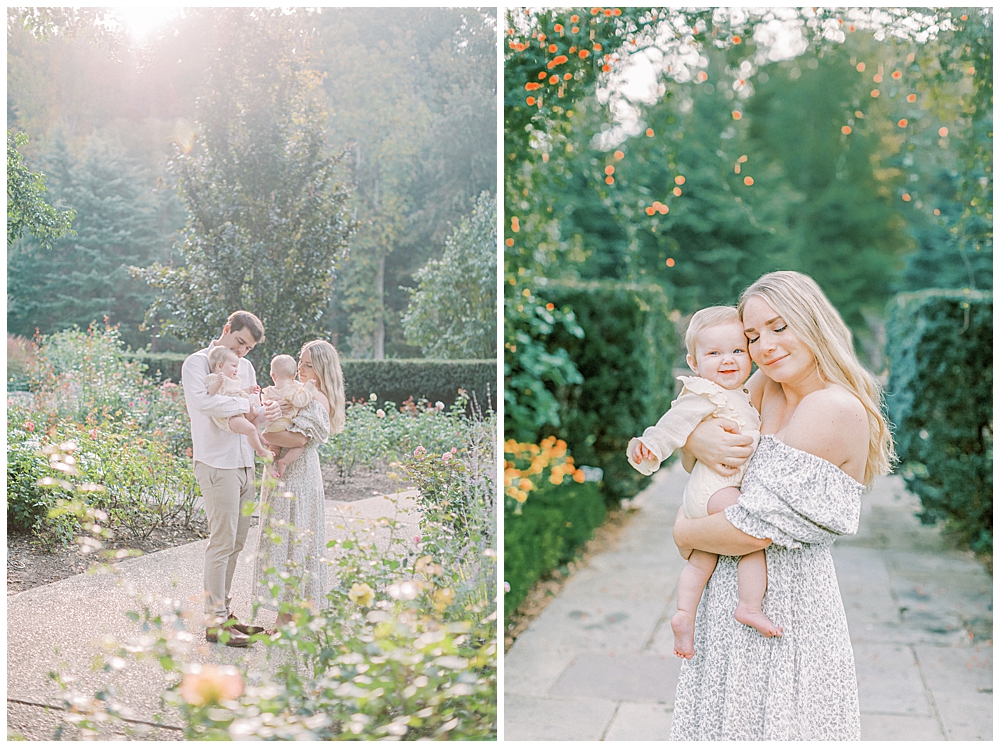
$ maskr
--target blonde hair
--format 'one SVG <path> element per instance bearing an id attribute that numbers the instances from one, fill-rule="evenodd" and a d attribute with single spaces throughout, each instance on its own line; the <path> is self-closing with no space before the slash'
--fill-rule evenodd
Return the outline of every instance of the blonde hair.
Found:
<path id="1" fill-rule="evenodd" d="M 685 335 L 685 343 L 688 354 L 696 364 L 697 360 L 695 350 L 697 337 L 703 330 L 723 324 L 734 322 L 741 323 L 740 313 L 735 307 L 727 306 L 714 306 L 699 310 L 694 314 L 689 322 Z"/>
<path id="2" fill-rule="evenodd" d="M 738 307 L 741 318 L 747 300 L 755 295 L 761 297 L 775 309 L 813 355 L 822 380 L 840 385 L 858 397 L 867 412 L 869 428 L 869 442 L 863 484 L 869 487 L 876 476 L 888 474 L 896 458 L 891 430 L 883 413 L 884 398 L 881 386 L 875 376 L 863 367 L 855 354 L 850 330 L 814 280 L 808 276 L 794 271 L 778 271 L 764 275 L 742 293 Z"/>
<path id="3" fill-rule="evenodd" d="M 285 354 L 278 354 L 272 358 L 270 365 L 271 373 L 276 372 L 281 375 L 290 378 L 295 376 L 297 369 L 297 363 L 293 356 Z"/>
<path id="4" fill-rule="evenodd" d="M 216 345 L 211 348 L 208 355 L 208 360 L 210 371 L 214 373 L 219 364 L 229 361 L 231 359 L 238 361 L 238 357 L 234 351 L 224 346 Z"/>
<path id="5" fill-rule="evenodd" d="M 303 345 L 299 354 L 309 351 L 313 368 L 318 380 L 317 387 L 328 398 L 331 429 L 331 434 L 339 433 L 344 428 L 346 408 L 343 377 L 338 354 L 333 345 L 323 340 L 314 340 Z"/>

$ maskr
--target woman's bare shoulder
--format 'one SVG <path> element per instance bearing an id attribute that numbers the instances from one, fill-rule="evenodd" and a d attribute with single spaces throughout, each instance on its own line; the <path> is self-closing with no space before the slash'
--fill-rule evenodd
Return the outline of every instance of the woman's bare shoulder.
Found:
<path id="1" fill-rule="evenodd" d="M 825 459 L 854 476 L 859 465 L 862 475 L 868 450 L 869 430 L 867 414 L 862 403 L 855 395 L 839 385 L 831 384 L 825 388 L 806 395 L 797 406 L 791 419 L 782 434 L 782 441 L 789 446 L 805 451 Z"/>

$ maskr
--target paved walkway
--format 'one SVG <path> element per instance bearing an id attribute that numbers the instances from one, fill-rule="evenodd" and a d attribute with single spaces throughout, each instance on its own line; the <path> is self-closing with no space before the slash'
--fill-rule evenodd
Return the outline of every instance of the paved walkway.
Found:
<path id="1" fill-rule="evenodd" d="M 914 515 L 920 504 L 897 477 L 881 479 L 864 498 L 859 535 L 836 541 L 833 554 L 855 652 L 863 740 L 992 740 L 992 579 L 970 555 L 950 550 L 936 529 L 921 526 Z M 671 530 L 687 476 L 677 464 L 657 474 L 654 483 L 635 500 L 640 509 L 631 517 L 616 546 L 599 555 L 577 573 L 507 653 L 503 664 L 505 740 L 662 740 L 668 738 L 680 661 L 672 655 L 673 640 L 669 622 L 676 609 L 673 595 L 683 563 L 672 542 Z"/>
<path id="2" fill-rule="evenodd" d="M 81 693 L 91 696 L 110 685 L 118 701 L 131 711 L 133 735 L 156 740 L 181 740 L 179 714 L 160 703 L 160 694 L 171 681 L 157 663 L 128 663 L 126 667 L 105 671 L 94 667 L 110 643 L 134 641 L 143 634 L 127 616 L 130 611 L 140 611 L 145 600 L 153 610 L 170 611 L 177 600 L 188 615 L 185 626 L 191 635 L 191 661 L 236 664 L 252 669 L 267 669 L 266 648 L 259 643 L 245 650 L 206 644 L 201 610 L 204 553 L 208 540 L 204 540 L 121 562 L 109 573 L 83 574 L 7 597 L 7 734 L 34 740 L 51 740 L 63 717 L 64 693 L 47 674 L 56 670 Z M 412 538 L 419 521 L 413 491 L 352 502 L 325 502 L 328 539 L 374 530 L 377 547 L 387 546 L 388 530 L 376 521 L 383 517 L 399 519 L 404 525 L 403 538 Z M 233 582 L 234 611 L 243 622 L 250 619 L 251 549 L 256 547 L 258 528 L 252 527 Z M 119 723 L 101 728 L 100 739 L 124 739 L 125 733 Z M 274 614 L 262 611 L 260 624 L 273 624 Z M 71 727 L 63 738 L 76 739 L 80 733 Z"/>

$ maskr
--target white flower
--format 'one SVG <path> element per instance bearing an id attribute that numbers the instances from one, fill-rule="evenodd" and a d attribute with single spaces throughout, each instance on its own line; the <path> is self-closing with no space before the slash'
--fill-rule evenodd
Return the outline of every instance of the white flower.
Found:
<path id="1" fill-rule="evenodd" d="M 383 409 L 378 409 L 376 412 L 377 417 L 381 419 L 381 418 L 385 418 L 386 414 Z"/>
<path id="2" fill-rule="evenodd" d="M 440 411 L 444 409 L 445 405 L 442 401 L 437 401 L 435 404 L 435 408 Z"/>

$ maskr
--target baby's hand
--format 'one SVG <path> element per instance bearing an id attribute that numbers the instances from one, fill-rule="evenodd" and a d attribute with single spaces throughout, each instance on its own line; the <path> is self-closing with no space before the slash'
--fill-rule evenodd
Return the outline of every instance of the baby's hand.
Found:
<path id="1" fill-rule="evenodd" d="M 634 462 L 639 463 L 648 460 L 655 460 L 655 455 L 641 442 L 637 442 L 634 451 L 633 458 Z"/>

